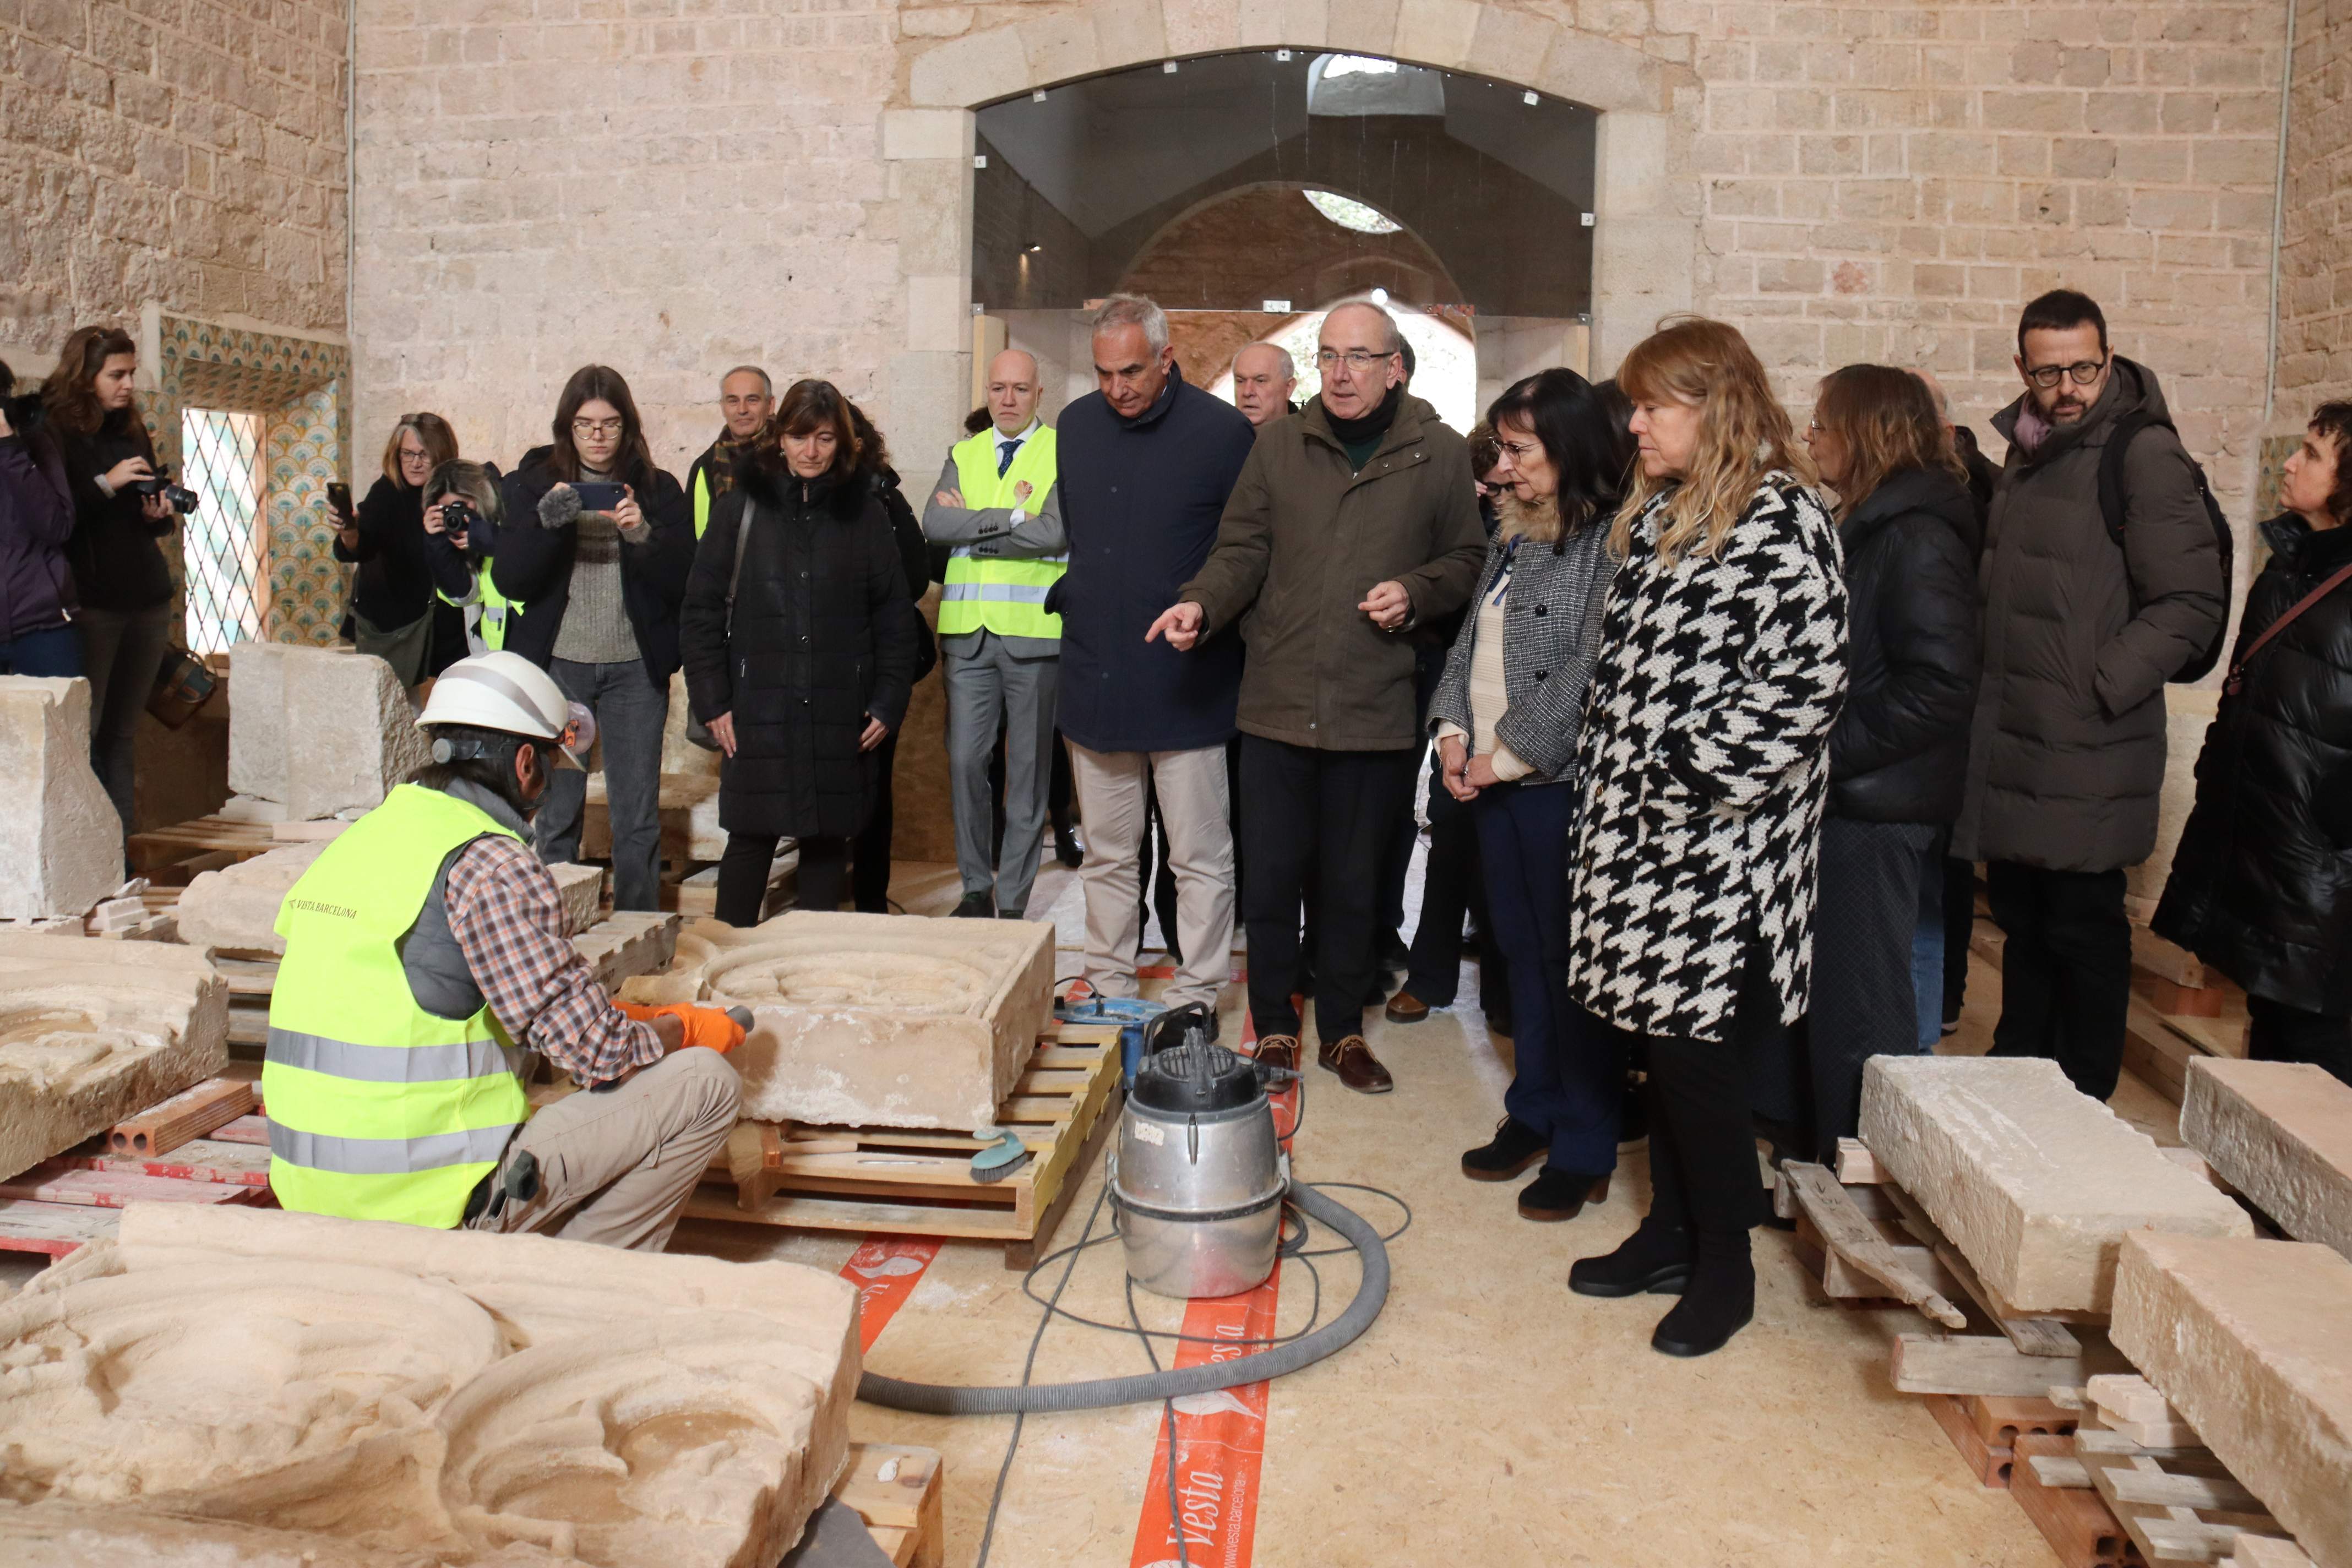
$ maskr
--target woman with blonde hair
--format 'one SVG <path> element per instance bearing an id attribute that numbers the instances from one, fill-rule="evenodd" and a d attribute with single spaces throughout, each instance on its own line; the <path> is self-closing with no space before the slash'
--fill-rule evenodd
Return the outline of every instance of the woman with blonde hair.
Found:
<path id="1" fill-rule="evenodd" d="M 415 685 L 467 655 L 462 613 L 436 599 L 428 555 L 425 487 L 437 469 L 460 457 L 456 433 L 442 416 L 427 411 L 400 415 L 384 448 L 380 476 L 349 516 L 339 517 L 333 559 L 356 566 L 351 587 L 352 638 L 360 651 L 386 658 L 404 685 Z"/>
<path id="2" fill-rule="evenodd" d="M 1964 473 L 1930 392 L 1909 370 L 1861 363 L 1838 370 L 1823 380 L 1805 441 L 1822 481 L 1835 490 L 1849 605 L 1848 696 L 1830 738 L 1830 799 L 1821 840 L 1812 997 L 1798 1059 L 1759 1095 L 1759 1110 L 1800 1128 L 1811 1158 L 1833 1159 L 1837 1139 L 1856 1133 L 1864 1063 L 1874 1054 L 1910 1054 L 1932 1045 L 1940 1033 L 1943 830 L 1958 816 L 1980 654 L 1971 532 L 1975 519 Z M 1933 953 L 1916 952 L 1915 930 L 1937 938 Z"/>
<path id="3" fill-rule="evenodd" d="M 1762 1213 L 1749 1121 L 1749 1059 L 1806 1006 L 1816 849 L 1828 779 L 1827 740 L 1845 689 L 1846 607 L 1835 529 L 1755 353 L 1730 325 L 1688 316 L 1670 320 L 1626 357 L 1616 378 L 1633 406 L 1637 476 L 1612 526 L 1611 547 L 1622 563 L 1611 583 L 1575 763 L 1584 795 L 1569 850 L 1570 996 L 1592 1016 L 1643 1040 L 1649 1067 L 1652 1208 L 1634 1235 L 1612 1253 L 1576 1263 L 1570 1288 L 1598 1297 L 1682 1292 L 1651 1339 L 1659 1352 L 1689 1357 L 1716 1351 L 1752 1318 L 1755 1289 L 1748 1232 Z"/>

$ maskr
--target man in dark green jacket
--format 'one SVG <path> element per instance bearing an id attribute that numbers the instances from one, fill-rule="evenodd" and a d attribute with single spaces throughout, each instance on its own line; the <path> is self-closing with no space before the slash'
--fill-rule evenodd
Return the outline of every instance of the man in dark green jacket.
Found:
<path id="1" fill-rule="evenodd" d="M 1261 1059 L 1296 1062 L 1299 1020 L 1289 995 L 1297 967 L 1302 891 L 1310 860 L 1318 868 L 1316 1012 L 1320 1063 L 1359 1092 L 1385 1092 L 1393 1083 L 1361 1037 L 1362 1005 L 1373 984 L 1381 857 L 1399 816 L 1407 810 L 1425 738 L 1416 724 L 1413 647 L 1400 633 L 1466 603 L 1486 552 L 1466 443 L 1404 387 L 1401 334 L 1385 310 L 1366 303 L 1335 309 L 1322 324 L 1318 358 L 1323 390 L 1297 414 L 1264 426 L 1225 508 L 1217 543 L 1202 569 L 1150 631 L 1182 649 L 1239 620 L 1247 652 L 1239 700 L 1245 928 L 1251 957 L 1249 992 Z"/>
<path id="2" fill-rule="evenodd" d="M 2116 1086 L 2129 997 L 2130 929 L 2124 907 L 2125 869 L 2152 853 L 2166 755 L 2165 685 L 2220 633 L 2229 588 L 2195 469 L 2173 428 L 2154 372 L 2110 352 L 2100 308 L 2083 294 L 2059 289 L 2030 302 L 2021 317 L 2018 362 L 2025 393 L 1991 422 L 2011 445 L 1990 512 L 1979 584 L 1984 605 L 1983 657 L 1962 813 L 1954 828 L 1953 857 L 1986 862 L 1990 909 L 2005 933 L 2002 1016 L 1995 1032 L 1996 1054 L 2054 1058 L 2078 1089 L 2104 1101 Z M 2109 533 L 2098 494 L 2101 460 L 2119 421 L 2135 414 L 2155 419 L 2130 438 L 2121 474 L 2124 519 L 2120 546 Z"/>

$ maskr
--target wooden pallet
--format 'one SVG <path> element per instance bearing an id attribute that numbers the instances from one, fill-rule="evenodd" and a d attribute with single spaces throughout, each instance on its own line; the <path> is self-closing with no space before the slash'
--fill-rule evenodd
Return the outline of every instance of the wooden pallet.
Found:
<path id="1" fill-rule="evenodd" d="M 723 1156 L 684 1212 L 694 1218 L 819 1229 L 1003 1241 L 1008 1268 L 1027 1268 L 1045 1249 L 1078 1186 L 1116 1125 L 1123 1094 L 1117 1026 L 1066 1025 L 1041 1038 L 1029 1068 L 997 1113 L 997 1123 L 1018 1134 L 1033 1156 L 1029 1164 L 1002 1182 L 982 1184 L 970 1175 L 969 1158 L 983 1145 L 965 1132 L 903 1130 L 798 1128 L 776 1136 L 769 1157 L 731 1170 Z"/>
<path id="2" fill-rule="evenodd" d="M 131 835 L 128 840 L 130 868 L 134 874 L 151 875 L 168 868 L 187 871 L 189 875 L 255 858 L 286 843 L 275 835 L 274 825 L 213 816 Z"/>
<path id="3" fill-rule="evenodd" d="M 2057 1486 L 2042 1479 L 2041 1466 L 2044 1460 L 2074 1461 L 2074 1435 L 2021 1435 L 2015 1441 L 2015 1458 L 2009 1492 L 2046 1541 L 2063 1568 L 2148 1568 L 2147 1560 L 2096 1492 L 2088 1487 Z"/>
<path id="4" fill-rule="evenodd" d="M 852 1443 L 842 1479 L 835 1485 L 831 1495 L 859 1515 L 876 1544 L 897 1568 L 943 1568 L 942 1458 L 933 1449 L 906 1446 Z"/>
<path id="5" fill-rule="evenodd" d="M 2085 1425 L 2075 1433 L 2073 1457 L 2057 1456 L 2032 1461 L 2038 1481 L 2055 1489 L 2091 1489 L 2102 1501 L 2141 1555 L 2152 1562 L 2215 1563 L 2232 1555 L 2241 1535 L 2254 1535 L 2292 1546 L 2294 1538 L 2210 1452 L 2200 1447 L 2147 1449 L 2119 1433 L 2098 1427 L 2086 1411 Z"/>

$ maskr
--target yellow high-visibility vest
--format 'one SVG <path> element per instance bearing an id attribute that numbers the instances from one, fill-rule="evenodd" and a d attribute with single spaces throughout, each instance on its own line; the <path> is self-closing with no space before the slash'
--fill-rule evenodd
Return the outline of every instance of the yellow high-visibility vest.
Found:
<path id="1" fill-rule="evenodd" d="M 287 944 L 272 994 L 262 1088 L 269 1125 L 271 1187 L 287 1210 L 453 1228 L 461 1223 L 467 1200 L 530 1112 L 510 1042 L 486 1004 L 468 1017 L 452 1020 L 425 1012 L 411 991 L 397 946 L 423 910 L 445 857 L 488 834 L 518 837 L 478 807 L 438 791 L 404 784 L 333 841 L 284 898 L 276 926 Z"/>
<path id="2" fill-rule="evenodd" d="M 1002 636 L 1058 641 L 1062 620 L 1043 608 L 1047 592 L 1067 569 L 1067 554 L 1014 559 L 975 556 L 967 546 L 958 546 L 950 556 L 944 577 L 937 629 L 942 637 L 988 630 Z M 1057 476 L 1055 431 L 1041 425 L 1024 438 L 1004 475 L 997 474 L 997 435 L 992 427 L 958 443 L 951 452 L 966 509 L 1024 508 L 1031 516 L 1042 510 Z M 1014 487 L 1024 479 L 1033 488 L 1026 500 L 1015 501 Z"/>

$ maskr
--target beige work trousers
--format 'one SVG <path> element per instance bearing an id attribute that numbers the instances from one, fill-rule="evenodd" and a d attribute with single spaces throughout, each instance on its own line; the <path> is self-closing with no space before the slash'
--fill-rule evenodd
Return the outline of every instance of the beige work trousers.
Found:
<path id="1" fill-rule="evenodd" d="M 1167 828 L 1178 903 L 1178 943 L 1184 958 L 1163 998 L 1172 1007 L 1199 1003 L 1213 1010 L 1230 976 L 1235 897 L 1225 748 L 1222 745 L 1189 751 L 1096 752 L 1071 742 L 1073 779 L 1085 830 L 1085 858 L 1080 872 L 1086 908 L 1086 978 L 1100 995 L 1138 995 L 1137 957 L 1141 930 L 1139 863 L 1146 819 L 1146 787 L 1151 783 Z"/>
<path id="2" fill-rule="evenodd" d="M 541 1184 L 536 1199 L 477 1216 L 467 1227 L 501 1233 L 547 1232 L 559 1237 L 651 1252 L 664 1251 L 685 1205 L 737 1121 L 740 1079 L 724 1055 L 709 1048 L 681 1048 L 610 1089 L 576 1091 L 538 1110 L 509 1142 L 499 1176 L 520 1151 L 529 1151 L 538 1162 Z"/>

